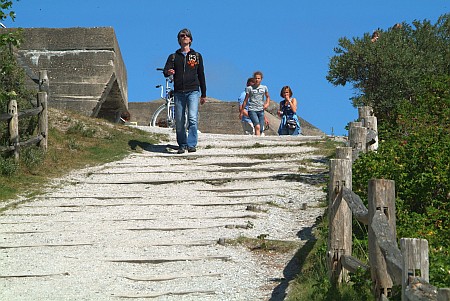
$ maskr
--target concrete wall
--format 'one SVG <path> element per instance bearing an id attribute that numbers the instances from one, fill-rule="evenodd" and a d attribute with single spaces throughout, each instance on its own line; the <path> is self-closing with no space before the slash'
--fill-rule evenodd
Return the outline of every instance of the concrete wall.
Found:
<path id="1" fill-rule="evenodd" d="M 237 102 L 227 102 L 214 99 L 209 99 L 206 104 L 199 106 L 199 131 L 206 133 L 233 134 L 242 134 L 243 132 L 241 124 L 238 118 L 239 111 Z M 153 112 L 165 102 L 161 100 L 147 102 L 129 102 L 129 111 L 131 115 L 130 121 L 136 122 L 140 125 L 149 125 Z M 325 134 L 320 130 L 299 116 L 302 128 L 302 134 L 310 136 L 324 136 Z M 265 135 L 277 135 L 280 119 L 270 112 L 266 112 L 270 124 L 269 129 L 265 131 Z M 270 107 L 274 107 L 276 113 L 277 104 L 273 103 Z"/>
<path id="2" fill-rule="evenodd" d="M 113 28 L 107 27 L 97 28 L 23 28 L 23 35 L 24 41 L 17 52 L 19 60 L 23 67 L 28 69 L 37 74 L 41 70 L 47 70 L 49 79 L 49 105 L 56 108 L 73 110 L 88 116 L 105 118 L 111 121 L 116 121 L 121 112 L 128 108 L 127 82 L 127 73 Z"/>
<path id="3" fill-rule="evenodd" d="M 131 120 L 141 125 L 148 125 L 153 113 L 164 101 L 140 102 L 128 103 L 127 88 L 127 73 L 113 27 L 99 27 L 97 28 L 23 28 L 23 34 L 24 42 L 17 51 L 19 62 L 25 69 L 32 73 L 38 74 L 39 70 L 47 70 L 49 79 L 49 105 L 59 109 L 76 111 L 88 116 L 104 118 L 114 122 L 118 121 L 121 112 L 128 110 L 131 115 Z M 238 109 L 237 102 L 225 102 L 214 99 L 209 99 L 208 103 L 200 107 L 199 111 L 200 115 L 199 130 L 208 133 L 241 134 L 242 130 L 241 124 L 238 118 Z M 278 104 L 272 102 L 267 111 L 270 124 L 270 128 L 265 131 L 266 135 L 276 135 L 279 124 L 279 119 L 276 115 Z M 322 131 L 300 118 L 303 135 L 325 135 Z M 0 29 L 0 33 L 17 30 L 18 29 Z"/>

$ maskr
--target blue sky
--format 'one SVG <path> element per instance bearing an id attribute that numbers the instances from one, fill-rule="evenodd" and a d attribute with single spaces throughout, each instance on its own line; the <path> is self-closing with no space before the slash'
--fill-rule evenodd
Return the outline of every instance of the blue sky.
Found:
<path id="1" fill-rule="evenodd" d="M 176 36 L 179 30 L 185 27 L 191 29 L 193 36 L 192 48 L 201 53 L 204 57 L 207 82 L 207 95 L 224 101 L 235 101 L 244 88 L 246 79 L 257 69 L 264 73 L 263 84 L 268 86 L 272 100 L 281 101 L 280 90 L 283 85 L 290 85 L 299 104 L 298 115 L 328 134 L 346 135 L 345 125 L 357 118 L 357 109 L 353 108 L 349 99 L 353 94 L 351 87 L 335 87 L 326 81 L 329 60 L 340 37 L 358 37 L 366 33 L 372 33 L 376 28 L 386 29 L 399 22 L 428 19 L 434 23 L 440 15 L 450 12 L 450 0 L 393 0 L 371 1 L 357 0 L 333 2 L 324 0 L 309 1 L 267 0 L 253 1 L 233 0 L 229 1 L 201 0 L 182 1 L 178 0 L 131 0 L 127 1 L 109 0 L 47 0 L 31 1 L 14 1 L 13 9 L 16 13 L 16 22 L 8 20 L 3 23 L 9 27 L 114 27 L 128 74 L 128 102 L 140 102 L 158 99 L 159 91 L 154 87 L 164 79 L 154 68 L 163 66 L 168 55 L 178 48 Z"/>

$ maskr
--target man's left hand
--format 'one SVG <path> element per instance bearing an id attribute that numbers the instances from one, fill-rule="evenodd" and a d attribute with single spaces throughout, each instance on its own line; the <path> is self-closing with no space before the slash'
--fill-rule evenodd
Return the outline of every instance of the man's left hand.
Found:
<path id="1" fill-rule="evenodd" d="M 205 102 L 206 104 L 206 97 L 201 97 L 200 99 L 200 103 L 202 106 Z"/>

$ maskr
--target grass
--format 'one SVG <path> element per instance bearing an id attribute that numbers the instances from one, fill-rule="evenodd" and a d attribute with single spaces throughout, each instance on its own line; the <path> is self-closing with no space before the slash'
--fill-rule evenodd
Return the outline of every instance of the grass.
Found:
<path id="1" fill-rule="evenodd" d="M 242 245 L 252 251 L 265 252 L 287 253 L 292 251 L 298 248 L 299 244 L 298 242 L 291 241 L 287 241 L 275 240 L 267 239 L 268 235 L 266 234 L 261 234 L 256 238 L 252 238 L 241 236 L 236 239 L 232 240 L 226 240 L 227 243 L 233 245 Z"/>
<path id="2" fill-rule="evenodd" d="M 105 163 L 121 159 L 132 152 L 142 152 L 142 147 L 157 143 L 162 140 L 167 139 L 164 135 L 151 134 L 134 128 L 116 124 L 112 124 L 106 121 L 79 115 L 72 112 L 64 112 L 50 108 L 49 117 L 48 151 L 40 159 L 38 151 L 21 152 L 20 162 L 16 172 L 11 175 L 0 174 L 0 202 L 18 198 L 20 196 L 27 198 L 42 192 L 44 187 L 49 184 L 52 179 L 60 177 L 73 170 Z"/>
<path id="3" fill-rule="evenodd" d="M 333 141 L 333 140 L 328 138 L 323 141 L 313 142 L 306 143 L 305 146 L 310 146 L 315 148 L 314 152 L 312 152 L 316 155 L 320 155 L 324 157 L 329 159 L 335 156 L 336 151 L 336 147 L 343 146 L 344 146 L 344 143 L 340 142 Z"/>

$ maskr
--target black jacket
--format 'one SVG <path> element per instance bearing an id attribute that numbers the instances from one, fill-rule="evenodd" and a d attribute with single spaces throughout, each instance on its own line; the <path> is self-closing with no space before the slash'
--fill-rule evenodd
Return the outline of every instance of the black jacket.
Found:
<path id="1" fill-rule="evenodd" d="M 206 97 L 206 85 L 203 62 L 201 54 L 191 49 L 189 53 L 185 56 L 182 53 L 180 48 L 173 54 L 169 55 L 164 68 L 164 74 L 167 78 L 169 69 L 175 69 L 174 80 L 174 92 L 183 92 L 198 91 L 200 87 L 201 97 Z"/>

